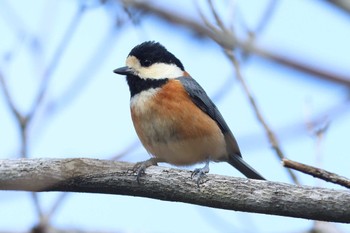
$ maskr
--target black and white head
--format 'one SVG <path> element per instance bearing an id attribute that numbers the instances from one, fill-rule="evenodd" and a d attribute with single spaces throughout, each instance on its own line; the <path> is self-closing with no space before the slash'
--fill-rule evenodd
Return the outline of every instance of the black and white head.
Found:
<path id="1" fill-rule="evenodd" d="M 178 59 L 163 46 L 160 43 L 152 41 L 147 41 L 133 48 L 129 54 L 126 60 L 126 66 L 114 70 L 115 73 L 123 75 L 131 75 L 136 76 L 142 79 L 154 79 L 175 78 L 183 75 L 184 69 L 182 64 L 179 59 Z"/>

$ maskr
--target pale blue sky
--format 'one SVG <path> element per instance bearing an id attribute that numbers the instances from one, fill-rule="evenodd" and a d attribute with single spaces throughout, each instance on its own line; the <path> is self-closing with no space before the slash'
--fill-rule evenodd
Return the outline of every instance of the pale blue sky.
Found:
<path id="1" fill-rule="evenodd" d="M 112 20 L 121 10 L 107 9 L 91 1 L 91 7 L 85 13 L 54 72 L 49 87 L 48 102 L 60 98 L 70 84 L 79 76 L 83 80 L 78 85 L 80 92 L 72 101 L 47 120 L 43 110 L 33 123 L 29 133 L 30 153 L 31 157 L 76 157 L 109 158 L 134 142 L 136 137 L 129 114 L 129 90 L 123 77 L 113 74 L 112 70 L 123 65 L 126 57 L 132 47 L 146 40 L 159 41 L 182 61 L 186 69 L 204 88 L 210 96 L 216 94 L 225 82 L 230 84 L 230 91 L 216 103 L 239 143 L 245 160 L 270 180 L 291 183 L 269 145 L 261 126 L 257 121 L 239 83 L 234 80 L 233 70 L 218 46 L 209 40 L 198 40 L 188 31 L 161 22 L 153 17 L 145 17 L 137 27 L 128 24 L 111 34 Z M 257 58 L 252 57 L 242 65 L 242 72 L 267 121 L 277 133 L 287 156 L 294 160 L 313 165 L 350 177 L 347 139 L 350 128 L 349 113 L 345 104 L 343 114 L 333 116 L 329 113 L 330 127 L 322 144 L 322 164 L 316 164 L 315 151 L 315 141 L 308 133 L 304 125 L 309 111 L 311 117 L 316 117 L 328 109 L 345 101 L 348 93 L 345 88 L 325 82 L 316 82 L 308 76 Z M 128 232 L 267 232 L 298 232 L 310 228 L 313 222 L 299 219 L 221 210 L 180 203 L 174 203 L 135 197 L 75 193 L 68 196 L 52 219 L 55 226 L 65 228 L 108 230 Z M 48 63 L 77 8 L 76 1 L 60 1 L 38 0 L 32 1 L 0 1 L 0 69 L 7 81 L 16 104 L 23 113 L 29 110 L 44 68 Z M 313 65 L 343 73 L 349 73 L 350 35 L 349 16 L 320 1 L 284 1 L 279 2 L 276 11 L 267 27 L 259 36 L 257 42 L 261 45 Z M 37 221 L 29 193 L 20 192 L 0 192 L 0 230 L 27 230 Z M 19 152 L 18 130 L 1 94 L 0 99 L 0 158 L 15 158 Z M 244 19 L 246 24 L 254 30 L 268 1 L 235 1 L 239 9 L 235 25 L 239 33 L 243 35 L 239 20 Z M 162 1 L 159 5 L 194 18 L 198 18 L 192 1 Z M 211 164 L 211 173 L 234 176 L 242 176 L 228 164 Z M 147 159 L 148 155 L 140 146 L 121 160 L 136 162 Z M 49 209 L 58 193 L 44 193 L 39 195 L 44 210 Z M 298 175 L 304 184 L 342 189 L 338 186 L 316 181 L 311 177 Z M 230 0 L 217 7 L 221 14 L 228 19 L 232 16 Z M 29 49 L 33 41 L 33 36 L 37 36 L 42 47 L 38 50 Z M 15 50 L 12 62 L 5 61 L 5 55 Z M 349 225 L 339 224 L 339 228 L 350 232 Z"/>

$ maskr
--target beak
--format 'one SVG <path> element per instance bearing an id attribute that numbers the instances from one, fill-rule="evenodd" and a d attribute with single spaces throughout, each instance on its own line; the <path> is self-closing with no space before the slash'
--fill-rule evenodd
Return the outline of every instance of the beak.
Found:
<path id="1" fill-rule="evenodd" d="M 112 71 L 117 74 L 124 75 L 133 74 L 133 70 L 127 66 L 123 67 L 121 67 L 114 70 Z"/>

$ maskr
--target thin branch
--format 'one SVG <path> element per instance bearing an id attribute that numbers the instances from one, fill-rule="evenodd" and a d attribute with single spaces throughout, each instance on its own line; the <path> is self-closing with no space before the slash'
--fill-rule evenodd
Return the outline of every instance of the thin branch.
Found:
<path id="1" fill-rule="evenodd" d="M 10 94 L 8 88 L 7 84 L 1 71 L 0 72 L 0 84 L 2 91 L 3 91 L 6 103 L 8 106 L 10 110 L 17 120 L 19 120 L 23 121 L 23 118 L 21 114 L 16 107 Z"/>
<path id="2" fill-rule="evenodd" d="M 24 158 L 28 157 L 28 147 L 27 134 L 29 125 L 34 115 L 37 111 L 48 89 L 48 85 L 50 78 L 62 55 L 65 47 L 67 46 L 68 42 L 74 33 L 78 24 L 80 18 L 85 9 L 85 5 L 82 5 L 73 19 L 70 26 L 68 28 L 66 33 L 56 51 L 51 62 L 48 66 L 43 75 L 43 78 L 40 84 L 38 94 L 29 113 L 25 115 L 22 115 L 15 106 L 13 102 L 7 87 L 4 78 L 0 73 L 0 78 L 1 86 L 5 95 L 6 102 L 11 110 L 15 116 L 19 126 L 20 131 L 21 147 L 21 157 Z M 43 219 L 43 213 L 40 206 L 37 193 L 32 193 L 31 195 L 33 200 L 34 206 L 39 216 L 40 220 Z"/>
<path id="3" fill-rule="evenodd" d="M 57 199 L 56 199 L 54 203 L 50 209 L 45 215 L 45 220 L 47 220 L 43 222 L 49 222 L 49 221 L 52 217 L 57 211 L 58 209 L 61 205 L 64 200 L 65 200 L 69 193 L 67 192 L 63 193 L 61 193 Z"/>
<path id="4" fill-rule="evenodd" d="M 339 8 L 339 9 L 344 11 L 345 13 L 350 14 L 350 2 L 347 0 L 326 0 L 325 2 L 327 2 L 334 5 L 335 6 Z M 321 1 L 323 2 L 325 1 Z"/>
<path id="5" fill-rule="evenodd" d="M 209 6 L 211 12 L 215 20 L 218 27 L 223 30 L 223 29 L 227 28 L 225 26 L 214 7 L 212 0 L 207 0 L 207 2 Z"/>
<path id="6" fill-rule="evenodd" d="M 211 38 L 221 44 L 221 43 L 225 45 L 225 47 L 232 48 L 235 44 L 231 37 L 227 37 L 227 36 L 220 33 L 216 33 L 216 32 L 209 29 L 205 26 L 195 21 L 188 18 L 188 17 L 170 12 L 155 6 L 154 4 L 150 4 L 144 1 L 130 0 L 120 0 L 118 1 L 126 7 L 131 7 L 156 16 L 170 23 L 183 26 L 189 29 L 193 29 L 196 34 L 202 36 Z"/>
<path id="7" fill-rule="evenodd" d="M 270 142 L 280 160 L 281 160 L 285 157 L 278 142 L 277 138 L 271 129 L 268 125 L 261 113 L 257 105 L 255 100 L 252 95 L 242 75 L 241 76 L 240 66 L 231 49 L 225 49 L 223 48 L 227 57 L 228 57 L 232 64 L 236 72 L 236 76 L 241 84 L 245 93 L 248 98 L 251 105 L 259 122 L 260 122 L 263 127 Z M 218 15 L 213 5 L 210 0 L 208 0 L 210 9 L 212 14 L 216 20 L 216 23 L 222 32 L 225 32 L 226 35 L 230 33 L 225 27 Z M 201 17 L 209 29 L 216 28 L 210 24 L 208 20 L 200 10 L 199 12 Z M 288 173 L 292 179 L 295 184 L 300 184 L 296 176 L 292 170 L 287 169 Z M 231 33 L 233 36 L 235 34 Z M 251 40 L 249 43 L 253 42 Z"/>
<path id="8" fill-rule="evenodd" d="M 283 159 L 282 164 L 286 167 L 297 170 L 306 174 L 308 174 L 326 181 L 329 182 L 341 185 L 345 187 L 350 188 L 350 179 L 343 177 L 331 172 L 318 168 L 287 159 Z"/>
<path id="9" fill-rule="evenodd" d="M 258 20 L 258 24 L 254 30 L 250 30 L 245 22 L 241 25 L 245 25 L 248 37 L 246 41 L 246 44 L 252 46 L 255 42 L 257 38 L 257 37 L 266 27 L 270 21 L 276 10 L 277 6 L 279 2 L 278 0 L 270 0 L 268 4 L 264 10 L 260 20 Z M 246 58 L 249 54 L 247 50 L 244 50 L 243 53 L 243 58 Z"/>
<path id="10" fill-rule="evenodd" d="M 219 34 L 220 34 L 220 32 L 217 27 L 216 27 L 212 24 L 210 22 L 204 14 L 200 9 L 198 5 L 197 6 L 197 10 L 201 19 L 204 22 L 205 26 L 210 30 L 208 31 L 212 31 L 214 35 Z M 199 31 L 196 33 L 200 33 L 200 31 Z M 201 36 L 206 36 L 204 35 L 203 35 Z"/>
<path id="11" fill-rule="evenodd" d="M 310 104 L 308 104 L 305 109 L 306 113 L 306 117 L 305 122 L 306 128 L 309 132 L 310 136 L 315 140 L 315 165 L 318 167 L 322 167 L 322 160 L 324 152 L 323 146 L 326 132 L 329 128 L 330 122 L 328 118 L 329 117 L 324 116 L 324 118 L 320 121 L 317 122 L 309 120 L 311 119 L 310 114 L 311 110 L 311 106 L 310 102 L 306 102 Z M 316 180 L 316 185 L 321 187 L 320 180 Z"/>
<path id="12" fill-rule="evenodd" d="M 115 37 L 118 32 L 118 28 L 123 24 L 118 23 L 118 25 L 114 24 L 101 41 L 101 42 L 97 48 L 93 53 L 90 60 L 87 61 L 87 65 L 83 66 L 80 72 L 75 79 L 60 96 L 58 99 L 53 100 L 47 104 L 45 111 L 47 117 L 43 120 L 46 121 L 48 120 L 48 116 L 52 116 L 55 112 L 56 113 L 61 109 L 65 107 L 72 102 L 78 95 L 82 90 L 92 79 L 94 73 L 103 62 L 107 56 L 110 51 L 109 46 L 113 40 L 115 43 Z M 63 193 L 57 198 L 51 208 L 44 217 L 48 222 L 66 198 L 68 193 Z M 44 123 L 42 120 L 42 127 Z"/>
<path id="13" fill-rule="evenodd" d="M 27 117 L 23 116 L 19 111 L 15 105 L 11 96 L 9 92 L 7 84 L 1 72 L 0 73 L 0 85 L 2 89 L 4 94 L 5 100 L 10 110 L 14 116 L 15 118 L 20 131 L 20 136 L 21 146 L 20 153 L 21 157 L 27 157 L 28 152 L 27 151 L 27 131 L 28 121 Z"/>
<path id="14" fill-rule="evenodd" d="M 35 210 L 37 213 L 39 217 L 40 221 L 41 222 L 44 217 L 44 216 L 40 203 L 38 193 L 34 192 L 31 192 L 30 194 L 33 201 L 34 206 Z"/>
<path id="15" fill-rule="evenodd" d="M 64 35 L 53 56 L 51 61 L 45 70 L 40 85 L 36 98 L 34 101 L 30 111 L 27 116 L 28 120 L 31 120 L 36 112 L 37 112 L 38 108 L 42 102 L 48 90 L 48 86 L 54 70 L 57 66 L 68 44 L 72 38 L 79 24 L 83 14 L 87 8 L 85 4 L 82 4 L 77 11 L 75 15 L 72 19 L 69 26 L 68 26 Z"/>
<path id="16" fill-rule="evenodd" d="M 255 100 L 252 95 L 241 73 L 239 63 L 234 56 L 233 52 L 231 51 L 225 50 L 225 53 L 231 62 L 235 69 L 236 75 L 236 76 L 240 82 L 243 87 L 245 93 L 248 98 L 251 105 L 258 120 L 263 127 L 266 133 L 270 143 L 272 147 L 275 151 L 280 160 L 284 159 L 285 157 L 284 153 L 283 153 L 276 136 L 275 134 L 262 115 L 260 110 L 257 105 Z M 292 170 L 288 169 L 287 170 L 287 171 L 289 175 L 295 184 L 299 184 L 299 182 L 296 176 Z"/>
<path id="17" fill-rule="evenodd" d="M 110 26 L 112 27 L 108 30 L 103 38 L 96 47 L 96 48 L 91 54 L 86 56 L 90 57 L 82 67 L 80 71 L 63 92 L 58 98 L 50 101 L 47 105 L 45 112 L 46 114 L 51 115 L 55 113 L 72 102 L 82 91 L 95 76 L 94 75 L 102 64 L 103 64 L 110 53 L 111 52 L 110 45 L 116 41 L 116 37 L 120 31 L 118 29 L 123 25 L 118 22 L 118 25 L 114 24 Z"/>
<path id="18" fill-rule="evenodd" d="M 280 1 L 278 0 L 270 0 L 268 4 L 263 12 L 263 14 L 260 19 L 258 24 L 253 33 L 254 33 L 254 36 L 262 32 L 265 27 L 267 26 L 275 12 L 277 8 L 277 6 Z"/>
<path id="19" fill-rule="evenodd" d="M 307 62 L 303 63 L 296 59 L 283 55 L 276 51 L 252 44 L 247 41 L 242 41 L 232 36 L 232 34 L 221 32 L 217 30 L 212 30 L 205 25 L 189 18 L 183 15 L 176 14 L 174 13 L 152 5 L 145 1 L 129 0 L 119 0 L 126 7 L 131 7 L 153 15 L 169 23 L 182 26 L 195 32 L 199 35 L 210 38 L 215 41 L 223 47 L 230 50 L 236 47 L 239 47 L 249 53 L 251 53 L 277 63 L 313 76 L 310 77 L 328 81 L 333 83 L 342 85 L 350 88 L 350 77 L 326 69 L 321 67 L 315 67 L 310 65 Z"/>
<path id="20" fill-rule="evenodd" d="M 198 189 L 196 182 L 190 179 L 191 171 L 154 166 L 147 169 L 146 173 L 141 179 L 141 184 L 137 183 L 135 175 L 129 172 L 134 165 L 130 163 L 78 158 L 80 159 L 32 159 L 0 160 L 0 190 L 47 191 L 82 192 L 127 195 L 145 197 L 162 200 L 188 203 L 216 208 L 232 210 L 302 218 L 337 222 L 350 223 L 350 192 L 339 190 L 292 185 L 283 183 L 253 180 L 251 179 L 230 177 L 218 175 L 208 175 Z"/>
<path id="21" fill-rule="evenodd" d="M 319 112 L 313 116 L 312 116 L 310 120 L 310 124 L 315 125 L 320 125 L 324 124 L 326 118 L 331 122 L 335 121 L 338 118 L 348 113 L 350 109 L 350 100 L 347 98 L 342 101 L 342 102 L 334 104 L 334 105 Z M 280 127 L 277 129 L 279 138 L 284 139 L 284 141 L 293 139 L 298 138 L 301 134 L 305 134 L 306 129 L 305 128 L 305 122 L 292 122 Z M 254 145 L 251 145 L 251 148 L 258 148 L 261 144 L 261 142 L 256 142 L 259 140 L 256 134 L 250 134 L 248 135 L 242 136 L 240 142 L 244 141 L 247 143 L 255 142 Z"/>
<path id="22" fill-rule="evenodd" d="M 249 52 L 277 63 L 304 73 L 312 75 L 312 78 L 315 78 L 326 81 L 336 84 L 344 86 L 350 88 L 350 77 L 337 73 L 331 71 L 324 68 L 311 66 L 306 63 L 303 63 L 292 58 L 278 53 L 274 51 L 265 49 L 254 45 L 248 46 L 243 42 L 239 42 L 241 47 Z"/>
<path id="23" fill-rule="evenodd" d="M 22 115 L 18 110 L 14 104 L 9 92 L 8 89 L 6 82 L 1 72 L 0 73 L 0 85 L 3 91 L 5 98 L 5 100 L 10 110 L 13 114 L 14 115 L 20 131 L 20 136 L 21 146 L 20 153 L 22 158 L 24 158 L 28 157 L 27 130 L 28 122 L 28 118 L 23 116 Z M 36 193 L 32 193 L 31 195 L 33 199 L 34 206 L 37 212 L 40 219 L 44 216 L 43 215 L 41 208 L 39 204 L 38 198 Z"/>
<path id="24" fill-rule="evenodd" d="M 4 0 L 0 1 L 0 15 L 3 19 L 4 20 L 6 25 L 9 25 L 9 29 L 13 31 L 13 32 L 16 36 L 18 40 L 22 41 L 24 37 L 26 37 L 28 33 L 27 30 L 28 26 L 26 25 L 24 20 L 20 17 L 24 16 L 15 11 L 15 9 L 11 6 L 10 2 L 12 1 L 7 1 Z"/>

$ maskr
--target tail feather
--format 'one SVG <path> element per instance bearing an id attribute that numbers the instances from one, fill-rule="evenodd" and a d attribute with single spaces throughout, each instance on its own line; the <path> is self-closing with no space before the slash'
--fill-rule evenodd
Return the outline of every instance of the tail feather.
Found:
<path id="1" fill-rule="evenodd" d="M 238 170 L 248 178 L 261 180 L 265 180 L 266 179 L 262 176 L 254 169 L 243 160 L 240 156 L 236 155 L 230 155 L 228 161 L 229 165 L 230 164 Z"/>

